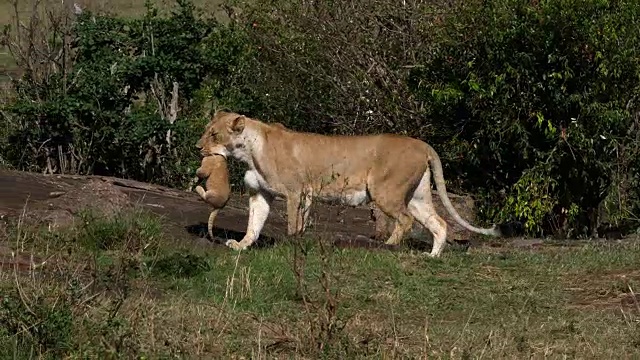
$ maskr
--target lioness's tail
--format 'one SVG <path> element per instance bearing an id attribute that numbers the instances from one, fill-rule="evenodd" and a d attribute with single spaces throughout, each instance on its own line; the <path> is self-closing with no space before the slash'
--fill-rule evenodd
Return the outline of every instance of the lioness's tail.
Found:
<path id="1" fill-rule="evenodd" d="M 220 209 L 214 209 L 210 214 L 208 221 L 208 226 L 207 228 L 210 239 L 213 240 L 213 225 L 215 221 L 215 219 Z"/>
<path id="2" fill-rule="evenodd" d="M 497 236 L 502 236 L 500 231 L 494 224 L 494 227 L 488 229 L 475 227 L 470 224 L 461 217 L 453 206 L 448 197 L 444 180 L 442 166 L 439 156 L 431 146 L 427 145 L 429 150 L 429 161 L 431 165 L 438 194 L 442 202 L 449 213 L 459 224 L 470 231 L 486 235 Z"/>

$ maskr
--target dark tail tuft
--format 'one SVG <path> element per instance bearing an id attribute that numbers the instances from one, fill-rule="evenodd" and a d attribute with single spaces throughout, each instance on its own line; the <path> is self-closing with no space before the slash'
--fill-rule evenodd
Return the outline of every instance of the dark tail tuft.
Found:
<path id="1" fill-rule="evenodd" d="M 509 237 L 520 236 L 524 234 L 524 227 L 521 221 L 512 221 L 510 222 L 504 223 L 499 225 L 499 229 L 503 237 Z"/>

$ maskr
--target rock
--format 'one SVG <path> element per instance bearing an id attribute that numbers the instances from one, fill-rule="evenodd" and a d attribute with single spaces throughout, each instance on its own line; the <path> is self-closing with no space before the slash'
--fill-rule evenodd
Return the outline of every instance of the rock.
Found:
<path id="1" fill-rule="evenodd" d="M 432 191 L 432 198 L 437 214 L 445 220 L 448 224 L 447 235 L 447 241 L 452 242 L 458 240 L 470 240 L 476 238 L 478 235 L 466 229 L 457 223 L 446 210 L 439 197 L 436 191 Z M 475 209 L 473 199 L 469 196 L 464 196 L 448 193 L 449 199 L 461 217 L 471 224 L 475 226 Z M 374 205 L 372 205 L 372 218 L 375 222 L 375 236 L 377 240 L 384 241 L 388 238 L 393 230 L 394 222 L 385 214 Z M 432 242 L 432 234 L 418 223 L 415 219 L 410 230 L 405 236 L 405 238 L 421 239 Z"/>
<path id="2" fill-rule="evenodd" d="M 336 234 L 333 244 L 338 248 L 362 248 L 378 250 L 398 251 L 402 249 L 396 245 L 388 245 L 383 243 L 379 241 L 375 241 L 370 238 L 366 236 L 361 235 L 357 235 L 354 237 L 350 236 L 346 236 L 342 234 Z"/>
<path id="3" fill-rule="evenodd" d="M 510 242 L 510 245 L 514 247 L 520 248 L 524 248 L 535 247 L 544 245 L 544 241 L 541 239 L 526 239 L 523 238 L 519 239 L 515 239 Z"/>

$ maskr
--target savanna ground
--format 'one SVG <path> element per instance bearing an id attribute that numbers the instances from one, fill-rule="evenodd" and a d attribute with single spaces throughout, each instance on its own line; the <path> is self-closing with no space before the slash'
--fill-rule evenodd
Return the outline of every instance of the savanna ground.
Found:
<path id="1" fill-rule="evenodd" d="M 282 235 L 286 228 L 282 204 L 278 202 L 259 245 L 241 253 L 232 252 L 217 241 L 203 239 L 208 208 L 195 194 L 142 183 L 99 177 L 57 176 L 4 171 L 0 174 L 1 256 L 0 354 L 2 358 L 277 358 L 543 358 L 634 358 L 640 355 L 640 298 L 633 292 L 640 287 L 640 242 L 637 238 L 566 243 L 513 241 L 474 241 L 468 249 L 450 244 L 441 259 L 431 259 L 422 254 L 419 244 L 411 243 L 397 249 L 364 248 L 333 240 L 371 234 L 373 228 L 366 209 L 317 207 L 313 230 L 304 238 L 292 239 Z M 235 195 L 216 223 L 219 238 L 241 237 L 247 220 L 246 197 Z"/>
<path id="2" fill-rule="evenodd" d="M 279 206 L 269 219 L 261 245 L 237 254 L 215 242 L 202 239 L 208 208 L 192 193 L 141 184 L 124 183 L 116 186 L 110 180 L 32 175 L 6 172 L 0 180 L 0 295 L 0 357 L 5 358 L 313 358 L 640 358 L 640 292 L 640 238 L 559 243 L 554 241 L 534 242 L 538 246 L 515 246 L 510 240 L 477 242 L 467 249 L 449 245 L 440 259 L 429 259 L 415 244 L 398 249 L 349 248 L 334 242 L 337 232 L 347 237 L 370 235 L 373 229 L 366 210 L 319 207 L 312 232 L 299 240 L 284 237 L 285 219 Z M 246 198 L 236 195 L 217 222 L 220 237 L 241 237 L 246 224 Z M 132 15 L 143 13 L 142 1 L 77 2 L 84 6 Z M 13 72 L 11 57 L 1 53 L 0 66 L 4 76 Z M 0 1 L 0 20 L 4 25 L 10 21 L 9 1 Z"/>

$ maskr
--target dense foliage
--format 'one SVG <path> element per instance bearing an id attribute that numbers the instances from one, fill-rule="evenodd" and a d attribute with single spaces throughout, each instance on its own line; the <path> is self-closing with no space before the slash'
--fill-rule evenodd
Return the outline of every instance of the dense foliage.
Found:
<path id="1" fill-rule="evenodd" d="M 10 129 L 7 146 L 3 151 L 5 159 L 17 168 L 41 171 L 112 175 L 176 185 L 184 184 L 193 173 L 199 160 L 194 144 L 204 122 L 201 114 L 205 101 L 198 91 L 211 79 L 228 78 L 241 61 L 247 41 L 231 26 L 222 26 L 213 19 L 198 17 L 192 3 L 180 1 L 179 6 L 169 17 L 161 17 L 155 8 L 149 8 L 147 16 L 137 19 L 127 19 L 85 12 L 76 18 L 72 28 L 73 40 L 69 50 L 73 52 L 73 66 L 68 70 L 54 73 L 45 79 L 34 80 L 28 71 L 16 84 L 17 99 L 5 108 L 12 115 L 6 119 Z M 177 83 L 177 96 L 173 105 L 173 82 Z M 214 97 L 217 83 L 213 82 L 208 89 Z"/>
<path id="2" fill-rule="evenodd" d="M 481 218 L 487 221 L 522 220 L 530 234 L 581 235 L 595 232 L 598 219 L 637 229 L 640 200 L 639 80 L 640 76 L 640 3 L 631 0 L 531 1 L 502 0 L 454 2 L 322 1 L 303 2 L 254 0 L 227 4 L 228 23 L 200 15 L 188 0 L 180 0 L 173 13 L 162 17 L 150 6 L 145 18 L 127 19 L 85 12 L 76 18 L 69 32 L 72 42 L 49 40 L 69 47 L 73 64 L 45 78 L 34 79 L 28 70 L 15 84 L 16 96 L 3 110 L 8 132 L 1 158 L 16 168 L 55 172 L 99 173 L 182 186 L 191 178 L 199 157 L 193 146 L 211 109 L 223 107 L 300 130 L 347 134 L 393 132 L 418 137 L 432 144 L 443 158 L 449 190 L 477 195 Z M 173 82 L 179 90 L 177 106 L 171 106 Z"/>
<path id="3" fill-rule="evenodd" d="M 451 177 L 459 176 L 470 191 L 487 194 L 487 217 L 505 219 L 515 216 L 525 220 L 528 230 L 537 231 L 549 215 L 568 212 L 567 225 L 561 217 L 555 227 L 589 225 L 603 200 L 611 194 L 609 205 L 624 211 L 632 210 L 623 198 L 638 195 L 628 191 L 637 187 L 638 128 L 640 60 L 639 53 L 640 3 L 633 1 L 546 1 L 533 5 L 517 1 L 495 1 L 462 8 L 455 17 L 451 17 L 428 61 L 410 75 L 411 88 L 433 107 L 431 118 L 439 133 L 434 141 L 444 147 Z M 498 198 L 499 190 L 506 190 L 506 197 Z"/>

